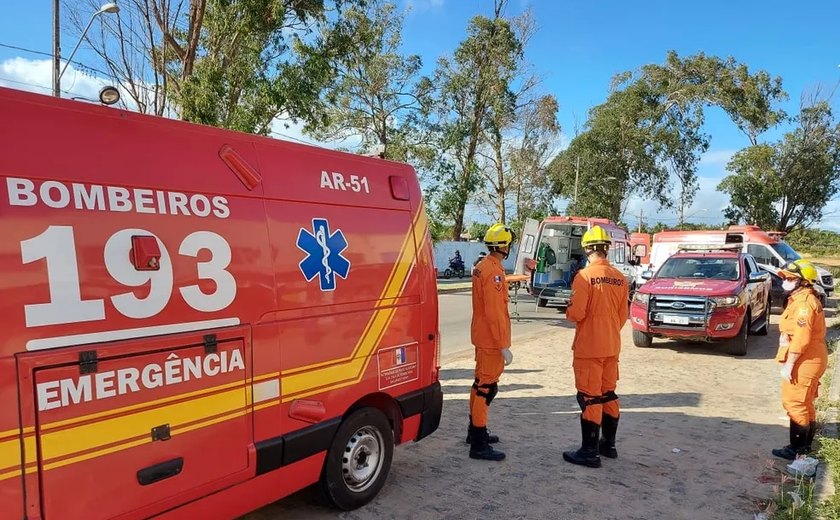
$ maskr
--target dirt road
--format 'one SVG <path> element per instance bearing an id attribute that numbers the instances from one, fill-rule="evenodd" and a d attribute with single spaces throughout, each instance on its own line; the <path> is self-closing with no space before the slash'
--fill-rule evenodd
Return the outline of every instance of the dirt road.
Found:
<path id="1" fill-rule="evenodd" d="M 463 355 L 446 363 L 442 375 L 446 398 L 442 425 L 435 434 L 419 443 L 397 447 L 388 483 L 374 503 L 356 512 L 339 513 L 321 506 L 313 489 L 304 491 L 248 516 L 247 520 L 340 518 L 347 519 L 441 519 L 646 519 L 751 519 L 760 502 L 773 494 L 770 448 L 787 443 L 787 420 L 780 404 L 778 367 L 773 361 L 778 338 L 775 325 L 767 337 L 752 337 L 747 357 L 732 358 L 711 345 L 657 341 L 651 350 L 632 346 L 629 323 L 625 328 L 618 392 L 623 407 L 618 437 L 619 460 L 605 460 L 602 469 L 576 467 L 562 461 L 561 451 L 579 446 L 579 410 L 575 400 L 569 347 L 573 332 L 564 321 L 556 321 L 551 331 L 514 345 L 515 360 L 504 375 L 499 395 L 491 408 L 491 430 L 503 437 L 499 446 L 509 457 L 502 463 L 469 460 L 464 440 L 469 388 L 472 382 L 472 358 Z"/>

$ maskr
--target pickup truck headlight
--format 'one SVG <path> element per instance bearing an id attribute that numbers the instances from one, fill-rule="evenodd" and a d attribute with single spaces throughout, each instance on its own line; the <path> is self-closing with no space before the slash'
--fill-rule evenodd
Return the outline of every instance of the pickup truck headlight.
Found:
<path id="1" fill-rule="evenodd" d="M 715 309 L 716 308 L 728 308 L 737 307 L 741 304 L 741 300 L 739 296 L 722 296 L 718 297 L 711 297 L 710 299 Z"/>
<path id="2" fill-rule="evenodd" d="M 637 292 L 634 293 L 633 302 L 641 305 L 646 307 L 648 304 L 650 295 L 646 293 Z"/>

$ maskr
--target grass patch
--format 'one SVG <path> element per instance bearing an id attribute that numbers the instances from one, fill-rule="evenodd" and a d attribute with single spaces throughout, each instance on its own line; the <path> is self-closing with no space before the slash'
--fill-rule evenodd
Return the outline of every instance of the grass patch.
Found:
<path id="1" fill-rule="evenodd" d="M 819 458 L 828 464 L 830 476 L 834 484 L 835 490 L 840 490 L 840 439 L 823 437 L 820 438 Z M 840 518 L 840 496 L 836 492 L 832 497 L 817 506 L 817 512 L 823 518 L 835 519 Z"/>
<path id="2" fill-rule="evenodd" d="M 782 473 L 780 483 L 774 487 L 774 501 L 768 508 L 766 515 L 771 520 L 816 520 L 821 507 L 814 505 L 814 485 L 812 480 L 803 478 L 794 478 Z"/>

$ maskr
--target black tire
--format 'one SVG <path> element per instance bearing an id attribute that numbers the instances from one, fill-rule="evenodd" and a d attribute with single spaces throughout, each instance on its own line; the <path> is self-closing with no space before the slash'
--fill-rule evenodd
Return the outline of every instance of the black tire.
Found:
<path id="1" fill-rule="evenodd" d="M 343 421 L 336 434 L 325 460 L 320 483 L 321 491 L 327 501 L 337 508 L 348 511 L 358 508 L 370 502 L 379 492 L 386 482 L 393 456 L 394 438 L 390 423 L 383 413 L 376 408 L 366 407 L 357 410 Z M 374 467 L 370 468 L 372 462 Z"/>
<path id="2" fill-rule="evenodd" d="M 749 331 L 749 324 L 751 321 L 751 316 L 749 310 L 738 333 L 734 338 L 727 340 L 725 344 L 727 353 L 736 356 L 743 356 L 747 355 Z"/>
<path id="3" fill-rule="evenodd" d="M 444 272 L 444 278 L 447 279 L 451 278 L 453 274 L 451 269 L 446 269 Z"/>
<path id="4" fill-rule="evenodd" d="M 653 337 L 649 334 L 639 330 L 633 329 L 632 334 L 633 342 L 636 347 L 648 348 L 652 346 L 653 341 Z"/>
<path id="5" fill-rule="evenodd" d="M 756 331 L 755 334 L 757 336 L 767 336 L 769 332 L 770 319 L 771 313 L 771 302 L 772 301 L 768 300 L 764 318 L 765 318 L 765 322 L 764 326 Z"/>
<path id="6" fill-rule="evenodd" d="M 458 278 L 461 279 L 465 276 L 465 271 L 463 270 L 459 270 L 458 273 Z"/>
<path id="7" fill-rule="evenodd" d="M 547 299 L 543 298 L 538 298 L 537 303 L 538 307 L 543 308 L 547 307 L 548 301 Z"/>

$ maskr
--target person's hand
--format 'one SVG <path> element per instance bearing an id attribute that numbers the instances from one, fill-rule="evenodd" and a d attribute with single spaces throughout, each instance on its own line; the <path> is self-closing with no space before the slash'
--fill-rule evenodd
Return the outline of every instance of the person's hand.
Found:
<path id="1" fill-rule="evenodd" d="M 504 363 L 506 366 L 511 364 L 513 360 L 513 355 L 509 348 L 505 348 L 501 350 L 502 355 L 504 359 Z"/>
<path id="2" fill-rule="evenodd" d="M 789 342 L 790 342 L 788 334 L 782 333 L 781 332 L 779 339 L 779 346 L 783 348 L 789 346 Z"/>
<path id="3" fill-rule="evenodd" d="M 793 363 L 789 361 L 783 364 L 780 373 L 781 377 L 788 382 L 792 382 Z"/>

